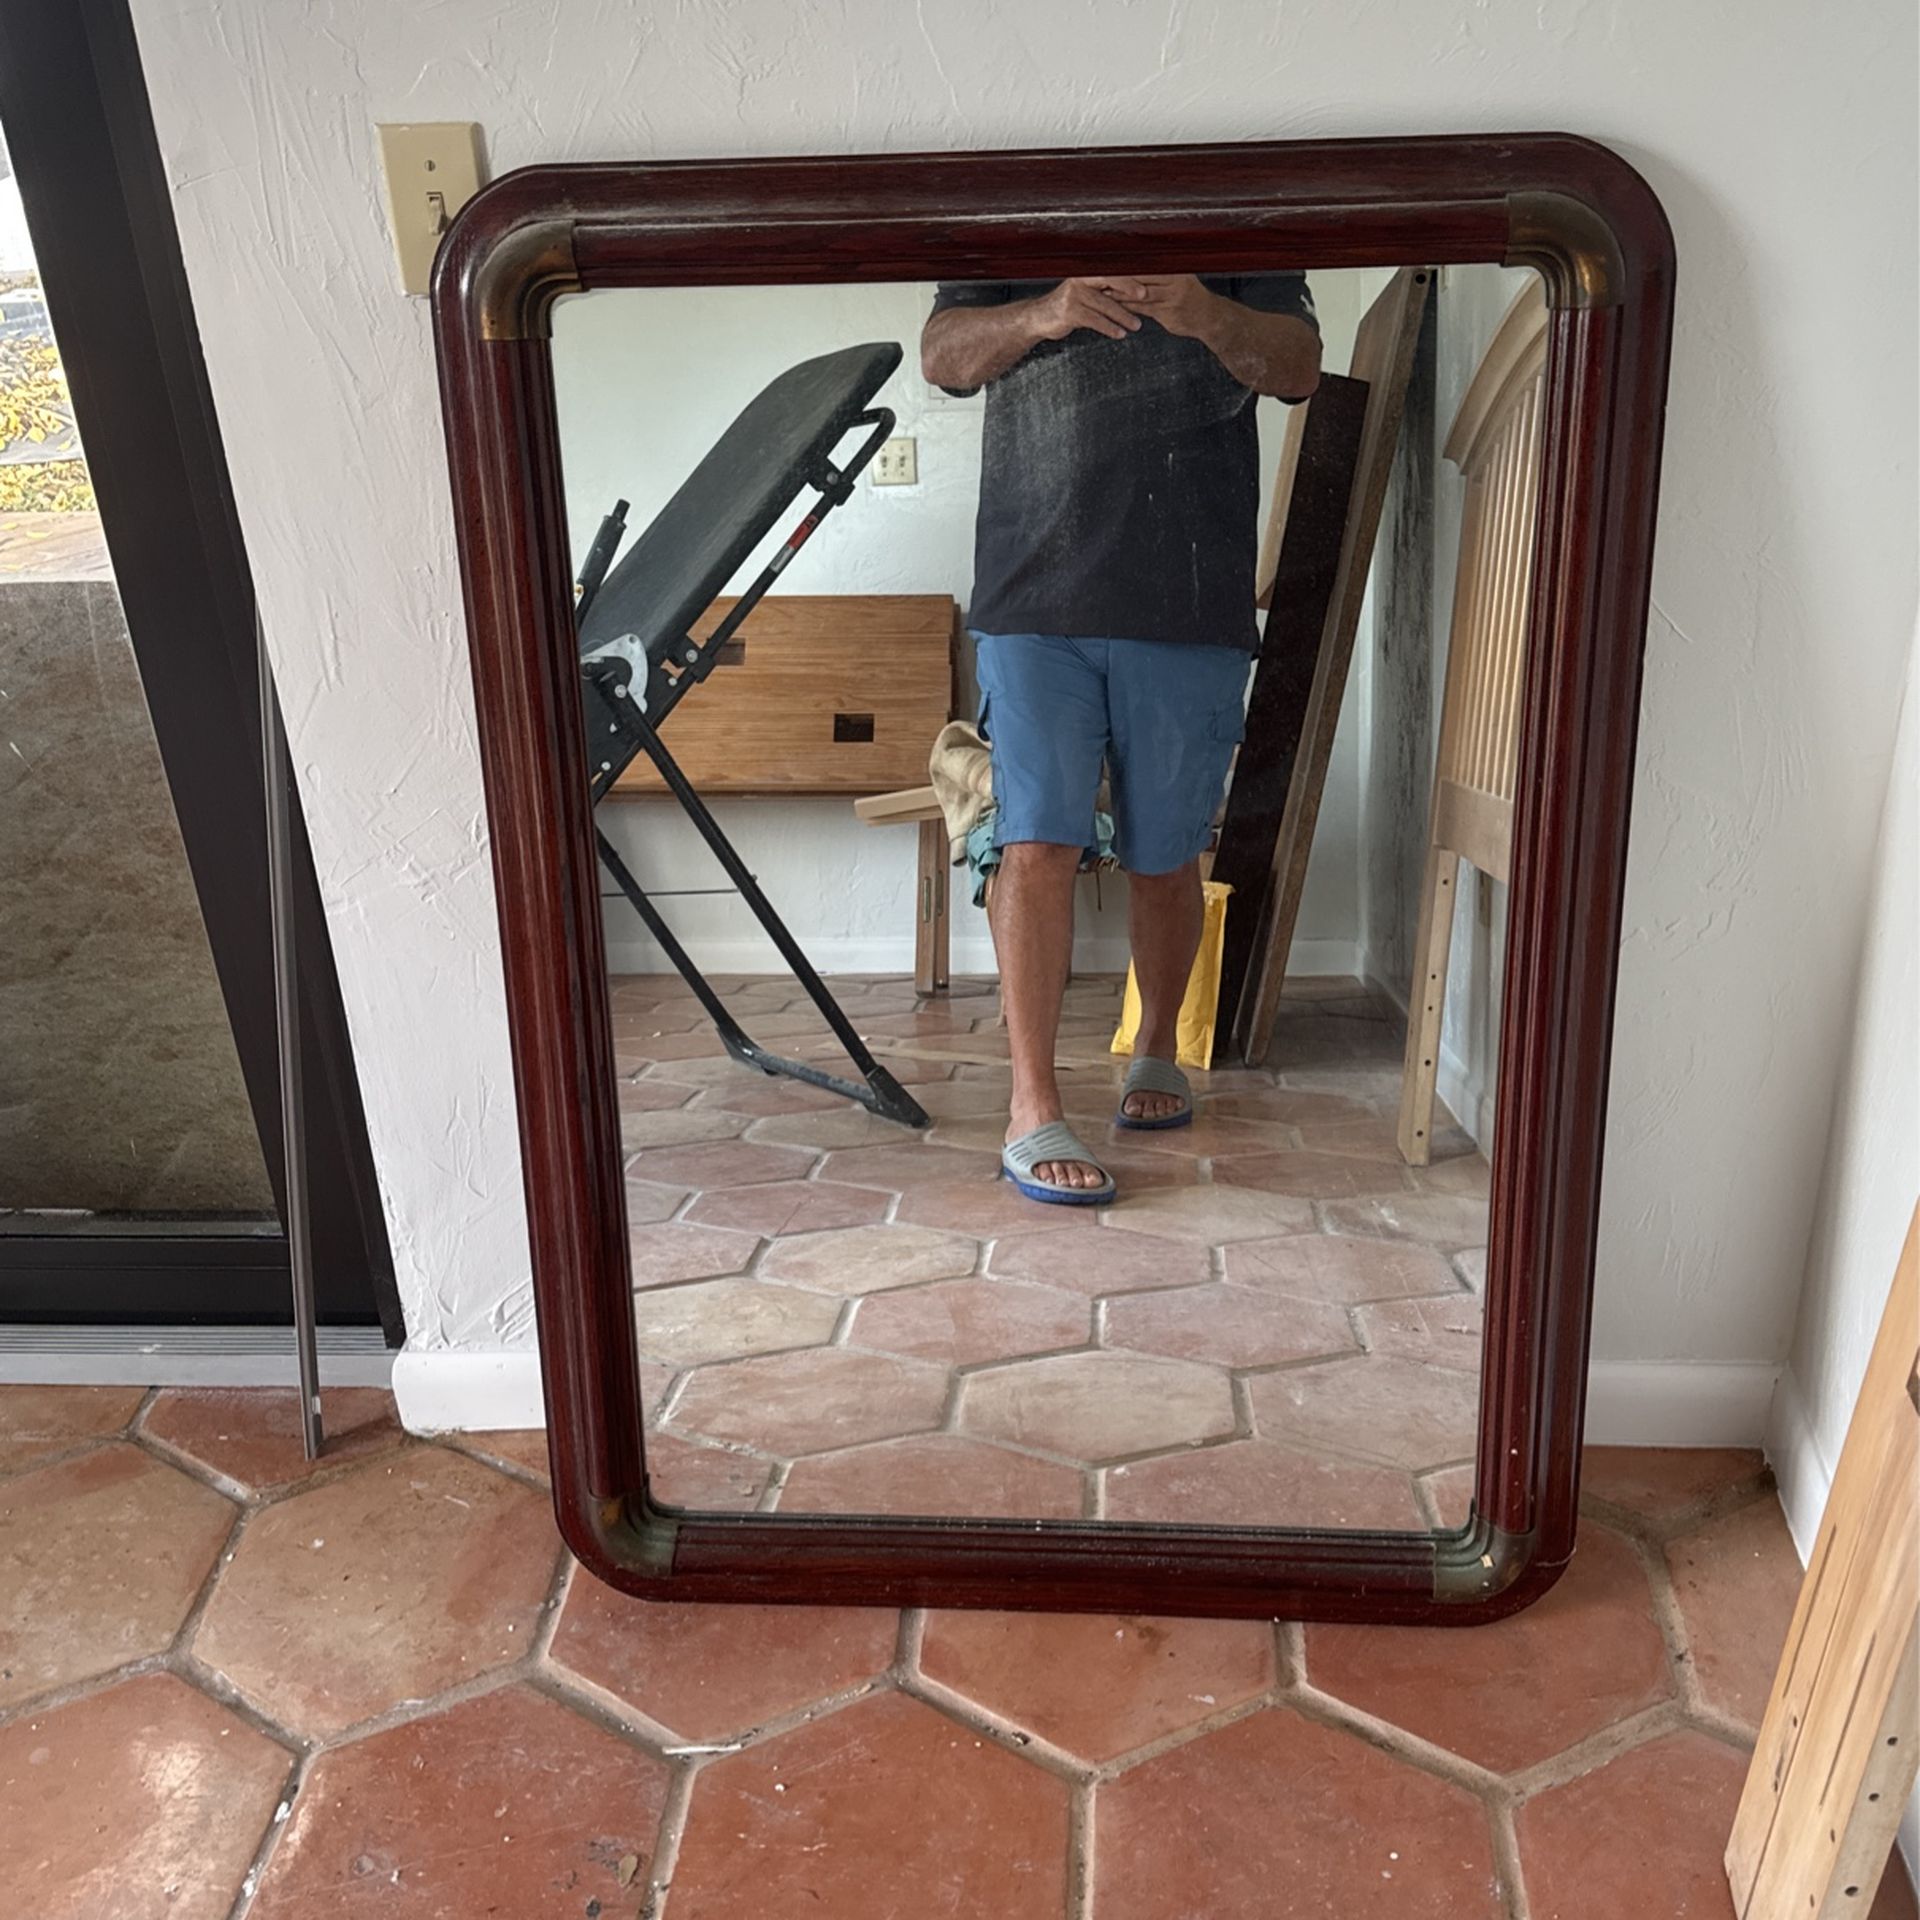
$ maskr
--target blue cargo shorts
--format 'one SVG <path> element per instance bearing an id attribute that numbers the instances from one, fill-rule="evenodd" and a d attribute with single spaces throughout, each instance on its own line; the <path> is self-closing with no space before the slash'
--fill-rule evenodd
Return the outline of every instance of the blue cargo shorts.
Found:
<path id="1" fill-rule="evenodd" d="M 1152 876 L 1180 869 L 1205 849 L 1236 745 L 1242 739 L 1251 656 L 1239 648 L 1136 640 L 975 633 L 981 731 L 991 745 L 996 847 L 1031 841 L 1083 847 L 1093 846 L 1095 801 L 1104 761 L 1110 782 L 1117 859 L 1127 871 Z"/>

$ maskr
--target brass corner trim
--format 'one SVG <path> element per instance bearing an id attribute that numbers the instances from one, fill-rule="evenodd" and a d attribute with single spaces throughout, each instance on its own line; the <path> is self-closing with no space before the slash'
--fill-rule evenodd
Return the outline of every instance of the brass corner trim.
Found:
<path id="1" fill-rule="evenodd" d="M 482 339 L 493 341 L 520 340 L 551 337 L 551 306 L 560 295 L 581 290 L 581 282 L 573 250 L 573 221 L 563 216 L 515 225 L 480 252 L 468 271 L 467 294 Z"/>
<path id="2" fill-rule="evenodd" d="M 1476 1510 L 1464 1528 L 1439 1540 L 1434 1569 L 1434 1598 L 1455 1603 L 1490 1598 L 1511 1588 L 1532 1563 L 1535 1540 L 1533 1533 L 1510 1533 L 1497 1526 Z"/>
<path id="3" fill-rule="evenodd" d="M 1606 218 L 1587 202 L 1558 190 L 1517 191 L 1507 195 L 1508 243 L 1504 265 L 1534 267 L 1544 278 L 1547 303 L 1551 308 L 1594 309 L 1620 306 L 1626 298 L 1626 265 L 1617 236 Z"/>

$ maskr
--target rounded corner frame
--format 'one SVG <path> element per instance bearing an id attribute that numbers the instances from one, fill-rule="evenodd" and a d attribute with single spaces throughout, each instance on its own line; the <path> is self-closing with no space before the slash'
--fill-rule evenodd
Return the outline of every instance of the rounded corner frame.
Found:
<path id="1" fill-rule="evenodd" d="M 502 176 L 462 209 L 436 260 L 432 305 L 502 942 L 556 1512 L 566 1543 L 589 1572 L 632 1595 L 695 1602 L 975 1606 L 1469 1625 L 1514 1613 L 1553 1586 L 1573 1554 L 1611 1028 L 1673 310 L 1674 242 L 1658 197 L 1628 162 L 1599 143 L 1564 133 L 532 167 Z M 601 287 L 1040 276 L 1093 269 L 1119 245 L 1149 271 L 1496 263 L 1539 271 L 1550 309 L 1543 466 L 1518 783 L 1531 798 L 1516 837 L 1501 1040 L 1475 1511 L 1447 1534 L 690 1512 L 656 1503 L 647 1484 L 605 976 L 577 681 L 549 341 L 555 300 Z"/>

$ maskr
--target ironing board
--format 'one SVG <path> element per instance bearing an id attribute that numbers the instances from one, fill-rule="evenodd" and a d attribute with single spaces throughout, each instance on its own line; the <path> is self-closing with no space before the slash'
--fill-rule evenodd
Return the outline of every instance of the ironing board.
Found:
<path id="1" fill-rule="evenodd" d="M 903 358 L 897 342 L 856 345 L 800 363 L 777 377 L 745 408 L 617 565 L 611 563 L 625 533 L 625 501 L 605 518 L 582 567 L 576 622 L 592 799 L 596 808 L 639 752 L 647 756 L 862 1076 L 858 1082 L 771 1052 L 750 1038 L 712 988 L 606 835 L 595 828 L 600 863 L 707 1012 L 727 1053 L 743 1065 L 833 1091 L 905 1126 L 926 1127 L 929 1116 L 871 1053 L 659 736 L 665 719 L 689 690 L 711 672 L 728 642 L 828 513 L 851 498 L 855 480 L 892 432 L 894 414 L 869 403 Z M 785 513 L 809 490 L 816 496 L 797 524 L 713 631 L 697 640 L 691 630 Z M 867 430 L 849 457 L 835 464 L 837 447 L 855 429 Z"/>

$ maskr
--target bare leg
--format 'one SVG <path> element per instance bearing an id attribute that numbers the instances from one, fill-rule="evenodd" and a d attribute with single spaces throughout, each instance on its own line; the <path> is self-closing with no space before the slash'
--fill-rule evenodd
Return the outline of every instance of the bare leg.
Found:
<path id="1" fill-rule="evenodd" d="M 1080 848 L 1040 842 L 1017 842 L 1006 846 L 989 895 L 989 917 L 998 959 L 1010 1052 L 1012 1086 L 1010 1140 L 1064 1116 L 1053 1061 L 1062 1000 L 1071 965 L 1074 879 L 1081 855 Z M 1043 1184 L 1080 1189 L 1100 1187 L 1104 1177 L 1099 1169 L 1084 1162 L 1037 1162 L 1033 1177 Z"/>
<path id="2" fill-rule="evenodd" d="M 1172 1061 L 1176 1055 L 1178 1014 L 1186 992 L 1202 931 L 1203 896 L 1197 860 L 1168 873 L 1153 875 L 1129 874 L 1129 930 L 1132 955 L 1141 1004 L 1141 1016 L 1134 1053 Z M 1182 1104 L 1173 1095 L 1139 1090 L 1127 1097 L 1123 1110 L 1134 1119 L 1154 1119 L 1173 1113 Z"/>

